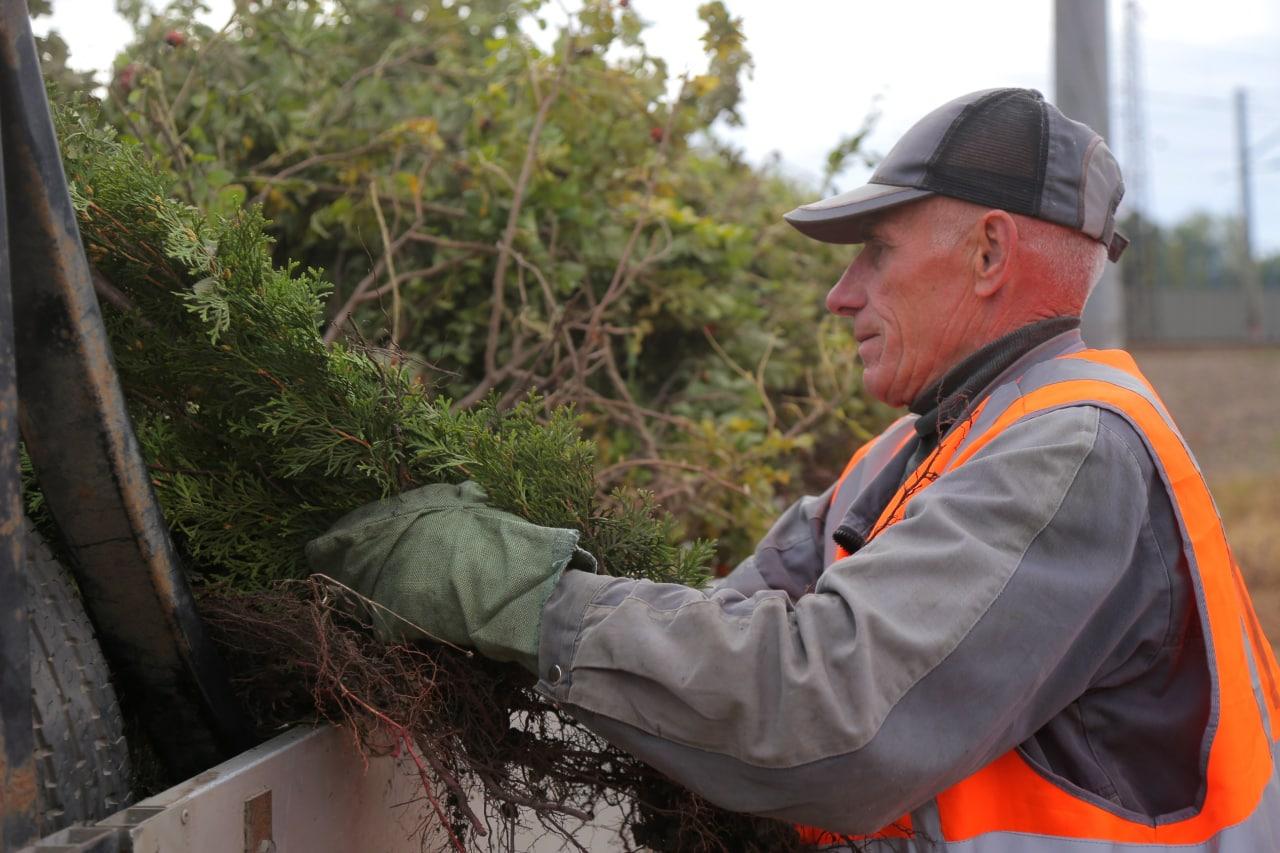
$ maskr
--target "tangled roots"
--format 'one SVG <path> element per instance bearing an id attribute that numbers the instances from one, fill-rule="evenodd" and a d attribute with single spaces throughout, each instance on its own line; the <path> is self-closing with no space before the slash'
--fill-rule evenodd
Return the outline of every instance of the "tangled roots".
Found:
<path id="1" fill-rule="evenodd" d="M 455 849 L 515 850 L 515 829 L 536 824 L 582 851 L 573 834 L 604 808 L 615 810 L 614 829 L 627 849 L 722 851 L 804 849 L 790 825 L 725 811 L 672 783 L 656 771 L 612 747 L 533 691 L 534 678 L 516 666 L 493 663 L 471 653 L 434 644 L 384 643 L 374 637 L 366 603 L 322 577 L 281 582 L 264 591 L 244 593 L 213 585 L 200 592 L 201 611 L 231 665 L 235 687 L 262 732 L 320 717 L 352 732 L 365 754 L 395 753 L 407 759 L 420 777 L 423 795 Z"/>

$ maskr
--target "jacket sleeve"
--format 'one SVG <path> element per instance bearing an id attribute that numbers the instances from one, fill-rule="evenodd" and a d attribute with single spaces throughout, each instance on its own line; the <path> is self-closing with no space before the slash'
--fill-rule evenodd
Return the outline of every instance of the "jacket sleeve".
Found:
<path id="1" fill-rule="evenodd" d="M 747 598 L 759 591 L 772 589 L 783 590 L 793 599 L 811 591 L 821 573 L 823 558 L 823 533 L 827 511 L 835 485 L 817 496 L 806 496 L 796 501 L 783 513 L 756 547 L 754 553 L 716 584 L 715 588 L 727 593 L 733 590 Z"/>
<path id="2" fill-rule="evenodd" d="M 813 593 L 793 598 L 785 589 L 702 591 L 671 585 L 567 572 L 544 609 L 540 640 L 539 689 L 612 742 L 723 807 L 854 833 L 874 832 L 1023 741 L 1083 693 L 1140 614 L 1152 608 L 1117 599 L 1147 512 L 1146 484 L 1128 443 L 1109 438 L 1096 408 L 1081 405 L 1029 417 L 1005 430 L 962 467 L 940 478 L 912 502 L 904 519 L 820 575 Z"/>

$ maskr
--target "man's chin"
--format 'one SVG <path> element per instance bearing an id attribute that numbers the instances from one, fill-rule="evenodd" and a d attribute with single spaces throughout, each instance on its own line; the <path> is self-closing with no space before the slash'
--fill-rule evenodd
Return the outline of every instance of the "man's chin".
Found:
<path id="1" fill-rule="evenodd" d="M 863 387 L 868 394 L 875 399 L 892 407 L 900 404 L 891 401 L 891 389 L 888 382 L 881 379 L 878 363 L 868 364 L 864 361 L 864 368 L 862 377 Z"/>
<path id="2" fill-rule="evenodd" d="M 864 389 L 869 396 L 882 403 L 895 408 L 903 408 L 909 406 L 916 398 L 909 393 L 910 389 L 894 386 L 892 376 L 886 377 L 882 375 L 879 363 L 864 366 L 862 381 Z"/>

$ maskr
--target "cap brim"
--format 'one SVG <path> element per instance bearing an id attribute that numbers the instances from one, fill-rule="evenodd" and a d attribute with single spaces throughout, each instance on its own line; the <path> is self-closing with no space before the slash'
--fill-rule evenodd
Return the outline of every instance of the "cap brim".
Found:
<path id="1" fill-rule="evenodd" d="M 936 194 L 928 190 L 872 183 L 832 197 L 798 207 L 783 216 L 786 221 L 806 236 L 826 243 L 851 244 L 863 240 L 859 221 L 866 215 Z"/>

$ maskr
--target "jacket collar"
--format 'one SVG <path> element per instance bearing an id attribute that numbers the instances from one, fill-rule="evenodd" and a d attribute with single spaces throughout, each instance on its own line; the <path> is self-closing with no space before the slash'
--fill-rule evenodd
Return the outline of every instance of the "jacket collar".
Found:
<path id="1" fill-rule="evenodd" d="M 946 433 L 951 426 L 966 417 L 973 404 L 984 398 L 994 387 L 1020 374 L 1033 363 L 1081 348 L 1084 344 L 1079 333 L 1080 317 L 1055 317 L 1026 325 L 984 346 L 967 357 L 945 374 L 941 380 L 922 392 L 910 406 L 910 411 L 920 416 L 914 425 L 918 435 L 928 443 Z"/>

